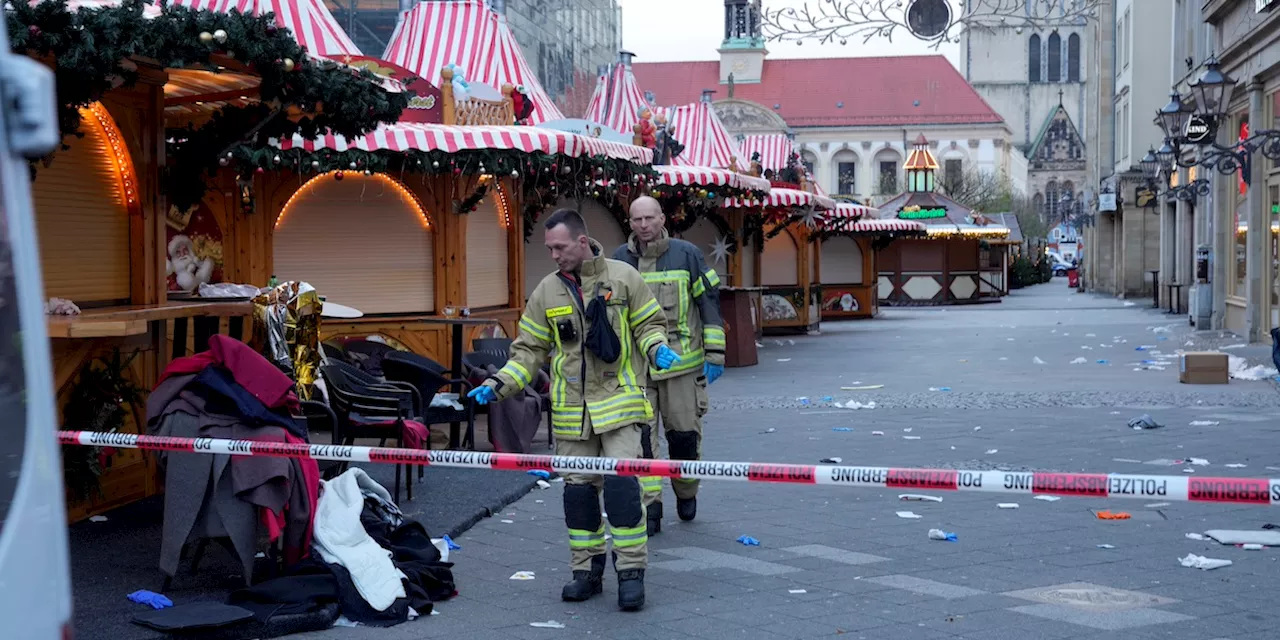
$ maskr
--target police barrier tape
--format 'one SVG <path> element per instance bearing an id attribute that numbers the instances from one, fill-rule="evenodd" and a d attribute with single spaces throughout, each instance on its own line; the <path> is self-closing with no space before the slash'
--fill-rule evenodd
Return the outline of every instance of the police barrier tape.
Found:
<path id="1" fill-rule="evenodd" d="M 534 455 L 442 450 L 419 450 L 377 447 L 286 443 L 205 438 L 186 438 L 78 431 L 58 431 L 61 444 L 234 455 L 303 458 L 351 462 L 386 463 L 508 470 L 543 470 L 572 473 L 700 479 L 948 491 L 970 491 L 1088 497 L 1109 497 L 1274 505 L 1280 503 L 1280 479 L 1032 472 L 984 471 L 700 461 L 627 459 L 596 457 Z"/>

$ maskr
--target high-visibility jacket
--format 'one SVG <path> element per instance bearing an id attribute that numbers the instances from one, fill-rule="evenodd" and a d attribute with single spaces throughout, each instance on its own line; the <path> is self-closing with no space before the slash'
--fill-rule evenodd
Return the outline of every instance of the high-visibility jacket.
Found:
<path id="1" fill-rule="evenodd" d="M 551 382 L 552 428 L 558 439 L 584 440 L 591 434 L 583 432 L 585 417 L 589 415 L 593 432 L 601 433 L 632 424 L 648 423 L 654 412 L 645 396 L 647 364 L 652 362 L 658 346 L 667 344 L 665 314 L 638 272 L 627 264 L 605 258 L 600 244 L 593 239 L 589 241 L 595 255 L 584 262 L 577 277 L 557 272 L 545 277 L 531 293 L 519 323 L 518 335 L 511 346 L 509 360 L 497 374 L 483 383 L 494 388 L 499 401 L 509 397 L 531 382 L 534 375 L 550 357 Z M 597 294 L 597 284 L 601 297 L 605 295 L 608 319 L 621 344 L 621 355 L 615 363 L 604 362 L 583 346 L 589 331 L 585 308 Z"/>
<path id="2" fill-rule="evenodd" d="M 656 296 L 666 315 L 668 340 L 682 359 L 678 364 L 665 371 L 650 370 L 651 378 L 657 380 L 673 378 L 693 372 L 702 372 L 704 362 L 724 366 L 726 344 L 719 299 L 720 280 L 716 272 L 705 264 L 701 251 L 693 244 L 683 240 L 671 238 L 664 229 L 661 236 L 641 250 L 635 234 L 614 252 L 614 258 L 628 263 L 637 268 Z"/>

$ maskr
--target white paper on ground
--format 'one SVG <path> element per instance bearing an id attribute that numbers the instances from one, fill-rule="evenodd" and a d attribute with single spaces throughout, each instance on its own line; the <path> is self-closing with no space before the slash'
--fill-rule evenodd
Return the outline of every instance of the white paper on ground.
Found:
<path id="1" fill-rule="evenodd" d="M 551 485 L 545 480 L 540 479 L 536 481 L 536 485 L 541 489 L 549 489 Z"/>
<path id="2" fill-rule="evenodd" d="M 1249 543 L 1241 545 L 1244 550 L 1262 550 L 1265 546 L 1261 544 Z"/>
<path id="3" fill-rule="evenodd" d="M 512 524 L 515 522 L 512 520 L 507 519 L 503 519 L 499 522 L 501 522 L 505 524 Z"/>
<path id="4" fill-rule="evenodd" d="M 1280 530 L 1207 530 L 1204 535 L 1225 545 L 1248 544 L 1260 544 L 1266 546 L 1280 546 Z"/>
<path id="5" fill-rule="evenodd" d="M 776 360 L 778 361 L 776 362 L 787 362 L 791 361 L 791 358 L 781 358 Z"/>
<path id="6" fill-rule="evenodd" d="M 1248 466 L 1247 465 L 1240 463 L 1230 463 L 1225 465 L 1225 467 L 1230 468 L 1245 468 Z"/>
<path id="7" fill-rule="evenodd" d="M 532 571 L 517 571 L 508 579 L 513 580 L 535 580 L 535 573 Z"/>
<path id="8" fill-rule="evenodd" d="M 787 591 L 790 594 L 806 594 L 808 590 L 802 589 L 791 589 Z"/>
<path id="9" fill-rule="evenodd" d="M 1216 426 L 1220 424 L 1220 421 L 1197 420 L 1189 423 L 1189 426 Z"/>
<path id="10" fill-rule="evenodd" d="M 895 513 L 899 518 L 908 519 L 921 519 L 923 516 L 914 513 L 910 511 L 899 511 Z"/>
<path id="11" fill-rule="evenodd" d="M 1180 559 L 1180 564 L 1184 567 L 1201 569 L 1202 570 L 1210 570 L 1233 565 L 1232 561 L 1223 559 L 1215 559 L 1189 554 L 1185 557 Z"/>
<path id="12" fill-rule="evenodd" d="M 1198 466 L 1207 466 L 1211 463 L 1206 459 L 1192 457 L 1187 460 L 1190 464 Z"/>
<path id="13" fill-rule="evenodd" d="M 449 552 L 448 544 L 442 539 L 436 539 L 434 538 L 430 540 L 440 553 L 441 557 L 441 562 L 448 562 Z"/>
<path id="14" fill-rule="evenodd" d="M 997 507 L 1001 509 L 1018 509 L 1020 504 L 1016 503 L 998 503 Z"/>
<path id="15" fill-rule="evenodd" d="M 922 438 L 919 436 L 903 436 L 903 439 L 908 440 L 919 440 Z"/>
<path id="16" fill-rule="evenodd" d="M 533 622 L 529 623 L 529 626 L 538 628 L 559 629 L 565 629 L 565 624 L 552 620 L 544 622 Z"/>
<path id="17" fill-rule="evenodd" d="M 1246 359 L 1235 356 L 1229 356 L 1229 367 L 1230 377 L 1235 379 L 1251 381 L 1263 380 L 1277 376 L 1277 369 L 1273 367 L 1268 367 L 1264 365 L 1257 365 L 1249 368 Z"/>
<path id="18" fill-rule="evenodd" d="M 1197 533 L 1188 533 L 1184 535 L 1188 539 L 1200 541 L 1203 541 L 1207 539 L 1203 534 Z"/>
<path id="19" fill-rule="evenodd" d="M 1152 503 L 1144 505 L 1145 508 L 1157 508 L 1166 507 L 1172 504 L 1168 502 L 1158 502 L 1156 503 Z"/>
<path id="20" fill-rule="evenodd" d="M 985 452 L 986 455 L 990 455 L 998 453 L 998 449 L 990 449 Z"/>
<path id="21" fill-rule="evenodd" d="M 1102 549 L 1106 549 L 1108 550 L 1117 548 L 1113 545 L 1107 544 L 1099 544 L 1095 547 Z"/>
<path id="22" fill-rule="evenodd" d="M 1042 501 L 1051 502 L 1055 502 L 1060 500 L 1061 498 L 1057 496 L 1043 495 L 1038 495 L 1034 499 Z"/>
<path id="23" fill-rule="evenodd" d="M 1082 364 L 1087 363 L 1087 359 L 1082 357 L 1078 357 L 1073 360 L 1072 360 L 1070 364 Z"/>
<path id="24" fill-rule="evenodd" d="M 1048 364 L 1038 356 L 1033 358 L 1033 363 L 1037 365 L 1041 365 Z"/>
<path id="25" fill-rule="evenodd" d="M 898 499 L 904 501 L 910 501 L 943 502 L 943 498 L 939 497 L 919 494 L 899 494 Z"/>
<path id="26" fill-rule="evenodd" d="M 881 431 L 872 431 L 871 435 L 876 436 L 883 436 L 885 432 Z"/>

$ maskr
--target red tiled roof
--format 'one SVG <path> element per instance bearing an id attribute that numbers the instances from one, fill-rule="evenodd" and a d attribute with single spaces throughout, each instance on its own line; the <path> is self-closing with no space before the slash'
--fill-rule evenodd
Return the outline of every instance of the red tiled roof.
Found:
<path id="1" fill-rule="evenodd" d="M 797 127 L 999 123 L 1003 120 L 977 93 L 943 55 L 916 56 L 765 60 L 762 83 L 735 85 L 735 97 L 756 102 L 777 112 L 790 126 Z M 696 61 L 689 62 L 635 63 L 633 69 L 641 90 L 654 92 L 656 105 L 682 104 L 698 100 L 703 89 L 716 89 L 715 100 L 728 98 L 727 86 L 719 84 L 719 61 Z"/>

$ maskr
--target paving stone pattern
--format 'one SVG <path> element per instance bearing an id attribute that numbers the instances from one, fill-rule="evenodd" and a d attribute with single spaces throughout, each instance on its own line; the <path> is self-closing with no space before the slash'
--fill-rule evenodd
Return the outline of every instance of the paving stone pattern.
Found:
<path id="1" fill-rule="evenodd" d="M 604 595 L 584 604 L 562 603 L 558 592 L 569 576 L 559 484 L 532 493 L 461 536 L 453 558 L 461 594 L 426 619 L 388 629 L 333 629 L 312 638 L 566 638 L 653 639 L 788 638 L 1026 640 L 1079 639 L 1274 640 L 1280 618 L 1271 603 L 1280 584 L 1280 549 L 1250 551 L 1187 539 L 1183 534 L 1217 528 L 1253 529 L 1280 520 L 1280 512 L 1264 507 L 1141 500 L 1062 499 L 1054 503 L 1002 494 L 944 494 L 944 503 L 898 502 L 899 491 L 705 481 L 696 522 L 677 521 L 672 494 L 663 533 L 652 539 L 646 609 L 630 614 L 615 610 L 616 580 L 607 574 Z M 1183 472 L 1174 461 L 1194 456 L 1211 461 L 1197 475 L 1280 477 L 1280 396 L 1272 382 L 1236 382 L 1224 387 L 1178 385 L 1176 369 L 1135 371 L 1129 364 L 1152 358 L 1146 344 L 1165 354 L 1240 342 L 1234 335 L 1190 332 L 1183 319 L 1089 294 L 1075 294 L 1059 282 L 1019 291 L 999 305 L 945 309 L 888 309 L 871 322 L 824 323 L 822 335 L 765 338 L 757 367 L 732 369 L 713 388 L 704 452 L 707 459 L 807 463 L 838 455 L 847 464 L 1170 474 Z M 1234 560 L 1234 566 L 1207 572 L 1180 567 L 1177 559 L 1189 553 Z M 1125 423 L 1145 412 L 1165 427 L 1135 432 Z M 957 542 L 929 541 L 927 531 L 934 527 L 957 533 Z M 1098 521 L 1095 510 L 1130 511 L 1130 520 Z M 875 409 L 852 410 L 833 407 L 850 399 L 878 403 Z M 839 387 L 884 384 L 879 391 L 842 391 Z M 536 573 L 532 582 L 508 579 L 521 569 Z M 735 542 L 743 534 L 760 540 L 758 548 Z M 1256 364 L 1266 350 L 1241 350 Z M 923 519 L 900 519 L 898 510 L 916 511 Z M 565 629 L 530 627 L 554 619 Z M 997 502 L 1018 502 L 1019 509 L 997 509 Z M 1192 421 L 1219 421 L 1215 426 L 1189 426 Z"/>

